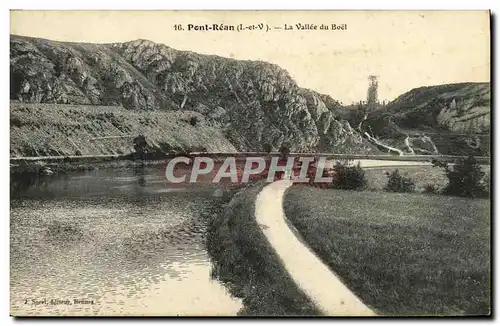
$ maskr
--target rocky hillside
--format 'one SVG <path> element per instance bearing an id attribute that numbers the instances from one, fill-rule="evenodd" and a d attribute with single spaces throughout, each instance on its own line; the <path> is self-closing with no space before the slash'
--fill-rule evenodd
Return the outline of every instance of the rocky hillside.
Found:
<path id="1" fill-rule="evenodd" d="M 73 104 L 97 106 L 116 106 L 122 116 L 127 111 L 135 112 L 129 119 L 139 119 L 150 111 L 159 112 L 182 111 L 190 115 L 198 115 L 204 126 L 220 131 L 220 137 L 212 139 L 212 143 L 223 142 L 219 150 L 263 150 L 267 144 L 276 149 L 286 143 L 295 151 L 325 151 L 341 153 L 378 153 L 377 149 L 352 129 L 348 122 L 336 118 L 336 110 L 341 105 L 330 97 L 299 87 L 286 71 L 270 63 L 254 61 L 243 61 L 176 50 L 164 45 L 145 40 L 138 40 L 125 43 L 101 44 L 66 43 L 11 35 L 10 50 L 10 100 L 23 103 Z M 11 125 L 11 135 L 26 134 L 13 139 L 29 139 L 34 136 L 32 129 L 26 127 L 21 131 L 17 125 L 23 125 L 27 117 L 16 113 L 21 122 Z M 105 126 L 91 131 L 87 130 L 89 137 L 116 135 L 116 131 Z M 77 137 L 82 128 L 72 123 L 67 126 Z M 20 155 L 29 154 L 20 149 L 25 145 L 12 144 L 17 150 L 10 154 Z M 158 115 L 157 119 L 170 119 L 171 115 Z M 206 143 L 204 147 L 214 149 L 215 145 Z M 157 135 L 156 141 L 169 141 Z M 120 127 L 124 135 L 132 132 Z M 54 152 L 65 153 L 62 149 L 54 148 Z M 159 122 L 157 128 L 167 127 Z M 52 138 L 64 137 L 63 133 Z M 53 110 L 48 106 L 43 110 Z M 97 119 L 94 115 L 87 119 Z"/>
<path id="2" fill-rule="evenodd" d="M 409 153 L 414 149 L 418 150 L 417 154 L 425 154 L 438 152 L 442 154 L 463 155 L 489 155 L 490 147 L 491 88 L 489 83 L 459 83 L 417 88 L 405 93 L 385 106 L 370 113 L 367 120 L 363 124 L 363 128 L 388 144 L 399 148 Z"/>

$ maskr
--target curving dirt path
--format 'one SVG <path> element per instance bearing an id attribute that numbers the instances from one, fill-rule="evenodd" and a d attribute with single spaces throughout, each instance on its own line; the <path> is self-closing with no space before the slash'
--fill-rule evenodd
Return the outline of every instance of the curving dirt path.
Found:
<path id="1" fill-rule="evenodd" d="M 303 243 L 297 237 L 287 224 L 283 209 L 283 196 L 286 189 L 291 186 L 293 182 L 288 180 L 281 180 L 272 183 L 262 189 L 257 197 L 255 205 L 255 213 L 257 221 L 260 225 L 264 234 L 282 261 L 284 266 L 294 281 L 325 315 L 336 316 L 374 316 L 375 313 L 356 297 L 324 263 Z"/>

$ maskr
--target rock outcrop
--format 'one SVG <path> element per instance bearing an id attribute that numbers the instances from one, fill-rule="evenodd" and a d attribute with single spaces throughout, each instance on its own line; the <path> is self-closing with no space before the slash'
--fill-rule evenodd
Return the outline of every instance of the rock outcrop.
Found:
<path id="1" fill-rule="evenodd" d="M 374 135 L 388 144 L 403 149 L 406 153 L 429 154 L 470 155 L 490 155 L 490 147 L 491 83 L 457 83 L 417 88 L 403 94 L 393 101 L 369 114 L 367 119 L 363 124 Z"/>
<path id="2" fill-rule="evenodd" d="M 40 103 L 119 106 L 136 111 L 193 111 L 201 114 L 211 127 L 219 129 L 237 150 L 262 150 L 268 145 L 276 150 L 285 143 L 294 151 L 322 151 L 342 153 L 378 153 L 377 148 L 368 142 L 346 122 L 337 119 L 335 111 L 341 105 L 329 96 L 298 87 L 287 71 L 273 64 L 257 61 L 243 61 L 176 50 L 164 45 L 145 40 L 138 40 L 125 43 L 101 44 L 66 43 L 11 35 L 11 94 L 11 100 L 23 102 Z"/>

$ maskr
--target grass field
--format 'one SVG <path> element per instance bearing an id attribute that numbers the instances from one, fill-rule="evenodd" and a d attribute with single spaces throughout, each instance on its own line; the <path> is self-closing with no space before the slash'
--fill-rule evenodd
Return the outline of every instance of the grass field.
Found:
<path id="1" fill-rule="evenodd" d="M 448 182 L 444 169 L 430 166 L 409 166 L 405 167 L 398 167 L 396 168 L 400 171 L 401 175 L 409 177 L 414 181 L 416 186 L 415 189 L 416 192 L 422 192 L 427 184 L 432 184 L 439 188 L 443 188 Z M 373 190 L 381 190 L 387 185 L 388 177 L 384 174 L 387 172 L 392 172 L 397 169 L 394 167 L 388 167 L 386 168 L 381 168 L 365 169 L 365 175 L 368 185 L 368 189 Z"/>
<path id="2" fill-rule="evenodd" d="M 379 192 L 361 192 L 295 187 L 286 192 L 284 206 L 286 215 L 311 247 L 363 301 L 381 314 L 396 315 L 470 315 L 489 314 L 490 308 L 490 201 L 481 199 L 473 199 L 421 194 L 403 194 Z"/>
<path id="3" fill-rule="evenodd" d="M 442 189 L 447 185 L 448 181 L 444 170 L 445 169 L 431 166 L 405 166 L 401 167 L 374 168 L 365 169 L 365 176 L 367 180 L 369 190 L 382 190 L 387 185 L 388 179 L 384 172 L 392 172 L 397 169 L 400 171 L 401 175 L 409 177 L 415 182 L 415 192 L 423 192 L 427 185 L 433 185 L 437 187 L 437 189 Z M 483 171 L 489 172 L 491 168 L 487 165 L 482 166 Z"/>

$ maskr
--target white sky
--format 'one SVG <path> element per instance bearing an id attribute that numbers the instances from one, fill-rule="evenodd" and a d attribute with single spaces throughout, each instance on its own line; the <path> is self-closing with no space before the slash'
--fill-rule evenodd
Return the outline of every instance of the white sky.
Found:
<path id="1" fill-rule="evenodd" d="M 488 82 L 490 77 L 490 52 L 489 15 L 486 11 L 293 11 L 65 11 L 11 11 L 11 34 L 39 37 L 62 41 L 104 43 L 128 41 L 141 38 L 164 44 L 177 49 L 240 59 L 261 60 L 275 63 L 288 70 L 299 85 L 327 94 L 347 104 L 366 98 L 367 76 L 371 74 L 379 75 L 379 98 L 391 100 L 414 87 L 456 82 Z M 227 25 L 266 23 L 271 26 L 293 25 L 297 23 L 328 24 L 347 24 L 347 31 L 290 31 L 204 32 L 174 31 L 173 24 L 183 24 L 185 28 L 189 24 L 223 23 Z"/>

